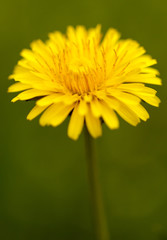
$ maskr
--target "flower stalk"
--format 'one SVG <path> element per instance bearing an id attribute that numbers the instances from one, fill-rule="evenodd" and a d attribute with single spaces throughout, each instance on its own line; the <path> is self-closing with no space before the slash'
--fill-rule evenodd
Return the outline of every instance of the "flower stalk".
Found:
<path id="1" fill-rule="evenodd" d="M 98 170 L 96 154 L 95 147 L 95 141 L 90 135 L 86 127 L 85 128 L 85 143 L 87 158 L 88 177 L 89 179 L 91 196 L 93 212 L 93 217 L 94 217 L 93 221 L 96 237 L 97 240 L 109 240 L 109 232 L 107 227 L 107 223 L 104 210 L 103 202 L 99 180 Z"/>

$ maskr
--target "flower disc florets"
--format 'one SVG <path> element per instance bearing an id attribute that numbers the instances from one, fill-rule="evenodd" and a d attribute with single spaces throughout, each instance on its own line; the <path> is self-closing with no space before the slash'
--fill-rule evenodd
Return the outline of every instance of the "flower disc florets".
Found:
<path id="1" fill-rule="evenodd" d="M 82 130 L 85 121 L 89 132 L 93 137 L 97 137 L 102 134 L 101 125 L 102 118 L 109 128 L 114 129 L 119 128 L 119 121 L 116 112 L 129 123 L 135 126 L 142 120 L 146 121 L 149 116 L 147 112 L 140 103 L 142 100 L 154 106 L 158 106 L 160 102 L 155 90 L 144 85 L 146 84 L 161 84 L 161 80 L 155 76 L 159 72 L 149 66 L 156 64 L 156 60 L 152 59 L 149 55 L 145 55 L 145 50 L 136 41 L 130 40 L 119 40 L 120 36 L 118 32 L 114 29 L 109 29 L 103 39 L 99 24 L 96 28 L 88 30 L 81 26 L 74 28 L 68 27 L 66 35 L 56 32 L 49 34 L 49 39 L 45 44 L 40 40 L 34 41 L 31 45 L 31 50 L 24 49 L 21 53 L 22 58 L 18 63 L 13 74 L 9 77 L 19 82 L 9 87 L 9 92 L 24 91 L 11 100 L 14 102 L 18 100 L 30 100 L 38 97 L 36 104 L 27 117 L 30 121 L 44 111 L 40 119 L 40 124 L 56 126 L 63 122 L 68 115 L 72 112 L 68 129 L 68 136 L 73 139 L 77 139 Z"/>

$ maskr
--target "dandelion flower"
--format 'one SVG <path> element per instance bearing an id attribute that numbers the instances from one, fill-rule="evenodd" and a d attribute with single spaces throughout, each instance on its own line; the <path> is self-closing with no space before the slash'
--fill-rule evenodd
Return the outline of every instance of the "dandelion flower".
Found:
<path id="1" fill-rule="evenodd" d="M 62 123 L 69 115 L 68 136 L 75 140 L 78 138 L 85 123 L 91 136 L 95 138 L 101 136 L 102 132 L 101 124 L 103 120 L 110 129 L 117 129 L 119 126 L 118 114 L 130 124 L 135 126 L 142 120 L 146 121 L 149 117 L 149 114 L 141 104 L 142 101 L 157 107 L 160 102 L 155 90 L 146 86 L 145 84 L 153 84 L 160 85 L 161 81 L 157 76 L 159 72 L 150 66 L 156 64 L 156 60 L 145 54 L 145 49 L 136 42 L 130 39 L 124 40 L 120 40 L 120 34 L 114 29 L 110 29 L 102 39 L 101 28 L 98 24 L 97 27 L 87 30 L 82 26 L 73 27 L 69 26 L 65 35 L 57 31 L 53 33 L 49 34 L 49 39 L 44 44 L 41 40 L 37 40 L 31 43 L 31 50 L 25 49 L 21 52 L 22 59 L 18 63 L 14 70 L 13 74 L 8 77 L 13 79 L 17 82 L 10 86 L 8 92 L 15 92 L 22 91 L 11 101 L 24 100 L 36 100 L 35 106 L 30 112 L 26 118 L 30 121 L 42 113 L 40 120 L 41 126 L 50 125 L 55 127 Z"/>

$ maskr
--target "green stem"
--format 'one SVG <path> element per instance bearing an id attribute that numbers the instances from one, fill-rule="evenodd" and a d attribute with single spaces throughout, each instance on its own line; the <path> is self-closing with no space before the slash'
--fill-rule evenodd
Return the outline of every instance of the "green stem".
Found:
<path id="1" fill-rule="evenodd" d="M 101 192 L 101 188 L 100 188 L 98 172 L 96 156 L 95 151 L 94 140 L 90 135 L 88 131 L 85 126 L 85 144 L 87 156 L 87 162 L 88 174 L 90 185 L 91 195 L 93 208 L 94 222 L 94 226 L 97 240 L 109 240 L 109 234 L 107 226 L 106 218 L 105 217 L 103 204 Z"/>

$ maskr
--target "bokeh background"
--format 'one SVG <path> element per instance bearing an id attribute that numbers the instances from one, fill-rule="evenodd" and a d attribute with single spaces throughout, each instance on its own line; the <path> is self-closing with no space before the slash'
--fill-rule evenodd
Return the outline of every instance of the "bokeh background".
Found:
<path id="1" fill-rule="evenodd" d="M 31 122 L 26 121 L 26 115 L 35 103 L 27 102 L 18 102 L 14 104 L 9 101 L 16 94 L 7 94 L 7 88 L 11 83 L 7 78 L 20 58 L 19 53 L 24 48 L 28 48 L 31 41 L 39 38 L 46 41 L 48 33 L 57 30 L 65 32 L 67 25 L 76 25 L 81 24 L 87 27 L 93 27 L 100 22 L 104 34 L 109 27 L 117 28 L 122 34 L 122 38 L 132 38 L 139 41 L 158 62 L 157 67 L 161 73 L 163 87 L 155 87 L 158 91 L 158 95 L 162 101 L 160 108 L 147 107 L 151 117 L 146 123 L 142 123 L 135 128 L 121 120 L 120 130 L 110 131 L 103 125 L 103 137 L 97 140 L 100 176 L 111 237 L 114 240 L 167 240 L 167 234 L 167 65 L 166 61 L 167 53 L 167 0 L 83 0 L 40 0 L 6 0 L 1 2 L 0 13 L 0 50 L 1 54 L 0 63 L 0 100 L 1 104 L 0 125 L 0 239 L 9 240 L 94 240 L 91 219 L 91 212 L 84 147 L 84 138 L 83 133 L 76 143 L 66 137 L 67 120 L 60 126 L 56 128 L 47 127 L 43 128 L 39 126 L 37 118 Z"/>

